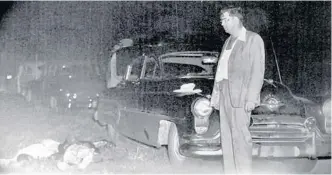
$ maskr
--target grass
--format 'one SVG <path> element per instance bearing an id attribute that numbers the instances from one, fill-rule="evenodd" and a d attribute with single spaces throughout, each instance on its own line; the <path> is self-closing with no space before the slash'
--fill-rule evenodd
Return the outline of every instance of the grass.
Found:
<path id="1" fill-rule="evenodd" d="M 18 150 L 31 144 L 40 142 L 43 139 L 49 138 L 61 142 L 65 140 L 69 135 L 75 137 L 80 140 L 94 141 L 103 139 L 107 139 L 107 133 L 105 128 L 101 127 L 92 120 L 92 114 L 87 111 L 74 112 L 67 115 L 59 115 L 42 106 L 35 106 L 26 102 L 19 96 L 1 93 L 0 98 L 8 100 L 2 100 L 0 104 L 0 121 L 1 125 L 0 132 L 0 142 L 4 144 L 0 148 L 0 154 L 1 158 L 12 158 Z M 167 163 L 167 158 L 165 150 L 156 150 L 129 140 L 119 145 L 108 153 L 104 155 L 107 161 L 96 164 L 92 164 L 87 168 L 87 172 L 105 173 L 106 172 L 134 172 L 143 167 L 145 167 L 144 164 L 153 162 L 157 159 Z M 29 166 L 21 165 L 26 168 L 16 168 L 14 172 L 57 172 L 58 170 L 54 167 L 55 163 L 51 161 L 39 161 L 29 162 Z M 143 168 L 142 171 L 147 169 Z"/>

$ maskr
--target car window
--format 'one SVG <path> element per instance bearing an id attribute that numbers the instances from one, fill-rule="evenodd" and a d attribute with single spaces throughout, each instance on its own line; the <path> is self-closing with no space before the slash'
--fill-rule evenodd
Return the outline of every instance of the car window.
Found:
<path id="1" fill-rule="evenodd" d="M 164 73 L 165 77 L 183 76 L 191 74 L 197 74 L 201 73 L 205 71 L 205 69 L 199 66 L 187 64 L 171 63 L 165 63 L 163 64 L 164 68 Z"/>
<path id="2" fill-rule="evenodd" d="M 143 77 L 146 78 L 150 79 L 153 78 L 159 77 L 160 73 L 159 65 L 156 62 L 154 58 L 148 58 L 145 63 L 145 71 Z"/>
<path id="3" fill-rule="evenodd" d="M 127 66 L 128 65 L 135 59 L 139 57 L 141 55 L 139 51 L 137 49 L 133 48 L 124 48 L 120 50 L 118 50 L 116 56 L 117 56 L 116 63 L 117 72 L 117 76 L 124 76 L 126 74 L 126 70 Z"/>
<path id="4" fill-rule="evenodd" d="M 143 61 L 144 59 L 143 57 L 139 57 L 139 58 L 134 59 L 132 63 L 131 64 L 132 67 L 131 68 L 130 74 L 128 78 L 128 81 L 134 81 L 139 79 L 140 77 L 143 65 Z"/>

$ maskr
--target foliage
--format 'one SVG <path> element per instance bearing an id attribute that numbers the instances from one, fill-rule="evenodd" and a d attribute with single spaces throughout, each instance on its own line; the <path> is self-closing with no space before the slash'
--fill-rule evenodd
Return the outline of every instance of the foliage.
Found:
<path id="1" fill-rule="evenodd" d="M 263 10 L 259 8 L 251 8 L 245 10 L 244 22 L 244 26 L 249 30 L 259 33 L 265 30 L 265 32 L 268 28 L 269 21 L 267 13 Z"/>

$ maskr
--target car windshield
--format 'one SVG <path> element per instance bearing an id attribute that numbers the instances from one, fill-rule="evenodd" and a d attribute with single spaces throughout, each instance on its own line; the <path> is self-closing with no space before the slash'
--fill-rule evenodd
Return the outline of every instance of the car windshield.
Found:
<path id="1" fill-rule="evenodd" d="M 58 70 L 60 71 L 56 74 L 60 77 L 65 77 L 74 78 L 80 80 L 82 80 L 90 78 L 97 75 L 94 75 L 92 70 L 91 70 L 90 66 L 86 65 L 64 65 Z"/>
<path id="2" fill-rule="evenodd" d="M 164 68 L 164 75 L 167 77 L 178 77 L 192 75 L 201 75 L 212 74 L 212 73 L 202 67 L 195 65 L 188 64 L 170 63 L 165 63 L 163 64 Z"/>

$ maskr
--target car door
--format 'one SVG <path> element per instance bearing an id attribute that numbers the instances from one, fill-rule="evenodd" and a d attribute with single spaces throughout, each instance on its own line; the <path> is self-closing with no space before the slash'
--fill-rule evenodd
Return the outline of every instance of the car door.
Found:
<path id="1" fill-rule="evenodd" d="M 155 58 L 150 57 L 146 62 L 144 72 L 142 73 L 143 75 L 141 82 L 143 87 L 142 97 L 141 102 L 142 100 L 142 105 L 143 111 L 147 112 L 148 113 L 156 113 L 161 114 L 163 113 L 161 108 L 160 107 L 161 100 L 163 95 L 163 86 L 164 84 L 160 76 L 161 76 L 160 67 Z"/>
<path id="2" fill-rule="evenodd" d="M 126 106 L 127 110 L 136 111 L 141 109 L 140 99 L 142 87 L 141 84 L 141 73 L 143 65 L 144 59 L 143 57 L 139 57 L 135 59 L 134 59 L 132 63 L 128 66 L 129 70 L 127 77 L 125 81 L 124 95 L 125 95 Z"/>
<path id="3" fill-rule="evenodd" d="M 136 111 L 135 115 L 131 117 L 130 121 L 132 130 L 133 130 L 134 134 L 132 135 L 134 139 L 140 142 L 157 147 L 160 146 L 158 135 L 161 126 L 160 122 L 163 120 L 169 120 L 168 116 L 164 115 L 160 106 L 161 100 L 163 95 L 163 85 L 162 81 L 160 77 L 160 66 L 155 58 L 146 56 L 143 65 L 141 73 L 140 86 L 140 92 L 138 98 L 139 110 Z"/>
<path id="4" fill-rule="evenodd" d="M 138 131 L 139 124 L 136 120 L 140 118 L 140 116 L 144 115 L 142 112 L 142 107 L 140 99 L 141 98 L 142 86 L 140 79 L 142 69 L 143 65 L 144 57 L 136 57 L 127 67 L 126 77 L 124 83 L 120 86 L 123 86 L 122 91 L 122 95 L 121 99 L 123 100 L 123 104 L 120 109 L 120 118 L 118 124 L 118 128 L 122 134 L 128 137 L 135 139 Z"/>

